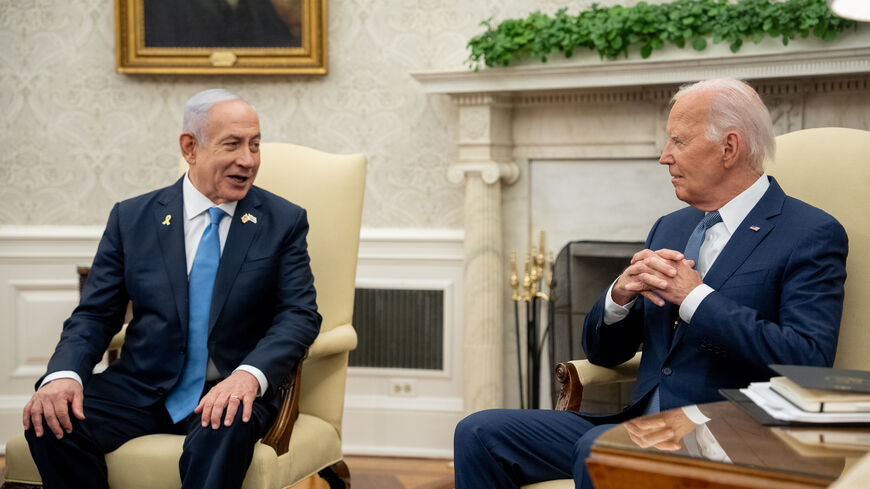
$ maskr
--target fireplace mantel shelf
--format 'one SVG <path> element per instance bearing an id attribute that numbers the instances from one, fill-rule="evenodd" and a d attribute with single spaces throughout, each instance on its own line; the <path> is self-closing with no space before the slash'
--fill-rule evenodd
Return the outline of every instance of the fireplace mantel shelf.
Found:
<path id="1" fill-rule="evenodd" d="M 582 53 L 571 59 L 552 59 L 547 63 L 539 63 L 534 60 L 526 64 L 505 68 L 484 68 L 477 72 L 465 70 L 415 73 L 411 75 L 422 85 L 423 92 L 451 94 L 531 92 L 555 90 L 677 84 L 715 77 L 733 77 L 745 79 L 762 79 L 870 73 L 870 24 L 861 24 L 855 32 L 845 32 L 836 42 L 826 43 L 814 38 L 794 40 L 785 48 L 779 40 L 768 39 L 757 45 L 747 42 L 737 54 L 732 54 L 724 43 L 710 46 L 703 52 L 672 47 L 654 53 L 649 59 L 643 60 L 636 54 L 624 60 L 600 60 L 595 53 Z"/>

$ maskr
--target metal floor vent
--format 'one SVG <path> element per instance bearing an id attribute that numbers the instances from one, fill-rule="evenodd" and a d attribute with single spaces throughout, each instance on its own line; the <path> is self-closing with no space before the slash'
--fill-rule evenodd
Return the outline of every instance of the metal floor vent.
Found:
<path id="1" fill-rule="evenodd" d="M 350 352 L 349 363 L 350 367 L 366 367 L 437 370 L 443 369 L 443 327 L 444 323 L 443 290 L 374 289 L 356 288 L 354 304 L 353 323 L 359 338 L 357 349 Z"/>

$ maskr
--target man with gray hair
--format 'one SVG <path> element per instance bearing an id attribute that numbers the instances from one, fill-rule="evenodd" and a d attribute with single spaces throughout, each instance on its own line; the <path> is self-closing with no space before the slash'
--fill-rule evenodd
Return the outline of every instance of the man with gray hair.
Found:
<path id="1" fill-rule="evenodd" d="M 240 488 L 257 443 L 270 427 L 282 402 L 277 388 L 302 358 L 318 333 L 320 324 L 306 244 L 307 222 L 305 210 L 253 185 L 260 163 L 260 133 L 258 116 L 252 107 L 235 93 L 216 89 L 197 93 L 187 103 L 179 146 L 190 169 L 175 184 L 114 205 L 77 307 L 64 325 L 60 340 L 33 397 L 23 409 L 25 436 L 46 488 L 108 488 L 105 455 L 134 437 L 156 433 L 186 434 L 179 470 L 183 488 Z M 122 326 L 129 302 L 133 308 L 120 358 L 102 373 L 91 374 L 112 338 Z"/>
<path id="2" fill-rule="evenodd" d="M 835 355 L 843 301 L 847 244 L 846 232 L 831 215 L 786 195 L 774 179 L 764 174 L 763 159 L 772 155 L 775 145 L 770 115 L 756 92 L 742 81 L 718 78 L 683 87 L 673 98 L 667 126 L 667 141 L 659 162 L 668 168 L 677 197 L 691 206 L 659 218 L 648 235 L 645 249 L 635 254 L 630 264 L 586 315 L 582 340 L 589 361 L 609 368 L 629 360 L 643 343 L 643 355 L 630 406 L 619 414 L 604 416 L 562 411 L 491 410 L 472 414 L 457 425 L 455 439 L 456 488 L 512 488 L 544 480 L 573 478 L 577 488 L 592 488 L 585 462 L 595 438 L 614 425 L 642 415 L 683 407 L 691 420 L 701 423 L 704 415 L 689 405 L 723 400 L 718 389 L 737 388 L 775 376 L 768 364 L 832 366 Z M 668 446 L 685 432 L 660 428 L 645 443 Z"/>

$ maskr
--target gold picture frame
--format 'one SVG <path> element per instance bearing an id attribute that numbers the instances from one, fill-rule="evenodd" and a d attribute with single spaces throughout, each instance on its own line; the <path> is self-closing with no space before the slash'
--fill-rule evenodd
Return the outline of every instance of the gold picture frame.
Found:
<path id="1" fill-rule="evenodd" d="M 184 0 L 115 0 L 116 72 L 128 74 L 292 74 L 321 75 L 327 73 L 327 0 Z"/>

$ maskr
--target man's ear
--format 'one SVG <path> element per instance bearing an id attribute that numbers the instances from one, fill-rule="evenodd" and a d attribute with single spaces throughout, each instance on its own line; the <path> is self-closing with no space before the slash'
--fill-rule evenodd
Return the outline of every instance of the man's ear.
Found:
<path id="1" fill-rule="evenodd" d="M 191 165 L 195 164 L 195 151 L 197 144 L 195 136 L 191 133 L 185 132 L 180 135 L 179 140 L 180 148 L 183 156 L 187 162 Z"/>
<path id="2" fill-rule="evenodd" d="M 742 139 L 738 133 L 732 131 L 727 133 L 724 138 L 722 150 L 722 155 L 724 167 L 730 169 L 738 162 L 742 144 Z"/>

